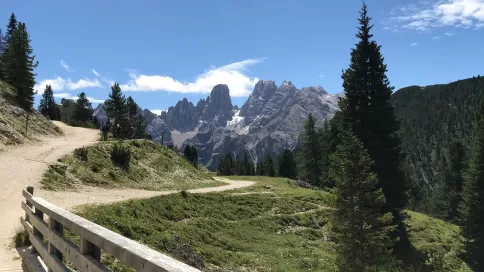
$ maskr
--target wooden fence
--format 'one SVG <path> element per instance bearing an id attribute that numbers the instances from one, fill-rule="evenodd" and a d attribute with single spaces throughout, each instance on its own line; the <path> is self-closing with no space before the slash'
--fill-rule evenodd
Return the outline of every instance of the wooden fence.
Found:
<path id="1" fill-rule="evenodd" d="M 48 268 L 49 272 L 72 271 L 88 272 L 111 271 L 101 263 L 101 251 L 109 254 L 137 271 L 191 272 L 200 271 L 194 268 L 109 230 L 52 204 L 41 198 L 33 196 L 33 187 L 29 187 L 22 192 L 26 201 L 21 203 L 22 208 L 25 212 L 25 218 L 20 219 L 22 224 L 29 235 L 29 239 L 33 247 L 33 253 L 37 253 Z M 64 227 L 80 236 L 80 246 L 78 246 L 64 236 Z M 68 260 L 69 266 L 65 265 Z"/>

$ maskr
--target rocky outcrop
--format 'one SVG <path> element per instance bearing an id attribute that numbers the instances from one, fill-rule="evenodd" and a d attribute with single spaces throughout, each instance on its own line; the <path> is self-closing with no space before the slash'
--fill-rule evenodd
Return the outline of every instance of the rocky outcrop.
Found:
<path id="1" fill-rule="evenodd" d="M 253 92 L 248 98 L 246 102 L 240 109 L 240 116 L 244 117 L 244 124 L 248 125 L 258 116 L 260 115 L 266 104 L 277 90 L 277 87 L 274 81 L 270 80 L 261 80 L 256 84 Z"/>

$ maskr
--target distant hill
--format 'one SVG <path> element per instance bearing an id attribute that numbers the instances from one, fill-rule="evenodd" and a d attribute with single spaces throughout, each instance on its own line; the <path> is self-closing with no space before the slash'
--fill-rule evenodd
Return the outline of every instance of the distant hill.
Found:
<path id="1" fill-rule="evenodd" d="M 25 142 L 38 139 L 38 137 L 47 136 L 56 136 L 60 135 L 60 130 L 51 122 L 35 110 L 29 115 L 28 131 L 25 135 L 26 115 L 26 111 L 17 105 L 14 99 L 15 91 L 10 85 L 0 81 L 0 150 L 7 145 L 12 145 L 21 144 Z"/>
<path id="2" fill-rule="evenodd" d="M 423 198 L 427 199 L 432 194 L 432 190 L 438 186 L 441 181 L 437 174 L 439 167 L 447 167 L 449 159 L 449 148 L 453 141 L 460 141 L 467 151 L 470 145 L 476 110 L 484 93 L 484 77 L 479 76 L 446 84 L 435 85 L 422 87 L 418 86 L 413 86 L 401 89 L 395 92 L 391 99 L 395 106 L 396 113 L 401 122 L 401 132 L 404 150 L 407 155 L 406 173 L 418 186 Z"/>

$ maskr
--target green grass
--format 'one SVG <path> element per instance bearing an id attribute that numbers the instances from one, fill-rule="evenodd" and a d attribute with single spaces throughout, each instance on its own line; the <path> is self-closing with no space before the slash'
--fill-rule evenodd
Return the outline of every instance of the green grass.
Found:
<path id="1" fill-rule="evenodd" d="M 330 211 L 326 208 L 331 202 L 331 195 L 327 192 L 302 189 L 283 179 L 268 179 L 253 186 L 253 190 L 244 188 L 226 192 L 201 195 L 189 193 L 186 198 L 180 194 L 123 202 L 115 205 L 87 206 L 78 209 L 80 215 L 123 235 L 129 238 L 140 242 L 192 265 L 210 271 L 333 271 L 334 257 L 334 246 L 332 242 L 326 241 L 324 228 Z M 118 263 L 111 263 L 112 258 L 102 258 L 115 271 L 130 271 Z M 247 177 L 239 177 L 244 180 L 251 179 Z M 270 190 L 264 187 L 271 185 Z"/>
<path id="2" fill-rule="evenodd" d="M 335 245 L 326 228 L 334 198 L 331 193 L 301 188 L 284 178 L 252 177 L 224 177 L 236 180 L 259 180 L 255 185 L 230 191 L 202 195 L 190 194 L 185 197 L 181 194 L 157 197 L 149 199 L 128 201 L 111 205 L 89 206 L 82 207 L 77 211 L 80 215 L 105 227 L 184 262 L 207 271 L 335 271 Z M 417 251 L 426 256 L 423 264 L 413 271 L 470 271 L 466 265 L 459 257 L 462 239 L 458 226 L 414 212 L 410 212 L 408 221 L 410 240 Z M 103 256 L 103 262 L 115 271 L 132 271 L 109 256 Z"/>
<path id="3" fill-rule="evenodd" d="M 27 141 L 35 140 L 40 136 L 52 136 L 61 135 L 62 133 L 59 128 L 43 116 L 36 112 L 30 114 L 27 134 L 25 131 L 26 119 L 26 112 L 22 109 L 16 106 L 14 89 L 6 83 L 0 81 L 0 151 L 3 146 L 21 144 Z"/>
<path id="4" fill-rule="evenodd" d="M 129 168 L 116 166 L 111 160 L 110 154 L 115 142 L 102 142 L 90 147 L 85 147 L 88 157 L 78 155 L 86 152 L 77 151 L 58 160 L 67 165 L 67 169 L 58 168 L 54 169 L 50 168 L 44 175 L 42 183 L 43 188 L 49 190 L 74 190 L 79 184 L 109 188 L 120 187 L 126 187 L 150 190 L 184 190 L 194 188 L 218 186 L 220 182 L 214 180 L 211 173 L 203 169 L 197 169 L 173 151 L 151 141 L 145 140 L 129 140 L 121 143 L 130 149 L 131 157 Z"/>
<path id="5" fill-rule="evenodd" d="M 409 237 L 412 244 L 418 251 L 427 256 L 427 261 L 428 265 L 434 267 L 436 271 L 471 271 L 469 267 L 459 257 L 463 252 L 463 238 L 460 233 L 460 228 L 455 225 L 427 215 L 410 211 L 408 213 L 409 217 L 407 222 L 409 233 Z"/>

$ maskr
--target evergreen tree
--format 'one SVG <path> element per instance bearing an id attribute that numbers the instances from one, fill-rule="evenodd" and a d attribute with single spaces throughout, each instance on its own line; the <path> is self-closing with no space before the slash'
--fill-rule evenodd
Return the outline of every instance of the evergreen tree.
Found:
<path id="1" fill-rule="evenodd" d="M 250 163 L 248 158 L 247 153 L 244 153 L 244 157 L 243 166 L 244 170 L 242 171 L 244 171 L 243 175 L 251 175 L 251 163 Z"/>
<path id="2" fill-rule="evenodd" d="M 461 196 L 463 183 L 463 179 L 462 174 L 464 167 L 465 156 L 465 152 L 463 147 L 461 143 L 456 141 L 451 144 L 449 152 L 450 154 L 450 161 L 449 165 L 450 171 L 450 182 L 446 183 L 446 187 L 445 191 L 448 192 L 449 211 L 447 219 L 449 220 L 456 221 L 458 217 L 458 205 L 461 200 Z"/>
<path id="3" fill-rule="evenodd" d="M 191 160 L 192 164 L 196 167 L 198 167 L 198 153 L 196 148 L 193 144 L 191 147 Z"/>
<path id="4" fill-rule="evenodd" d="M 34 70 L 38 65 L 33 54 L 33 50 L 31 46 L 31 41 L 25 24 L 19 22 L 15 28 L 12 23 L 16 21 L 14 14 L 12 14 L 10 23 L 7 31 L 5 49 L 2 59 L 2 75 L 5 81 L 15 88 L 16 92 L 16 100 L 21 107 L 28 111 L 32 108 L 34 97 L 35 74 Z"/>
<path id="5" fill-rule="evenodd" d="M 40 101 L 39 108 L 39 112 L 43 115 L 47 117 L 51 120 L 60 120 L 60 111 L 58 106 L 54 99 L 52 89 L 50 85 L 46 85 L 44 92 Z"/>
<path id="6" fill-rule="evenodd" d="M 7 26 L 7 31 L 5 35 L 5 39 L 6 45 L 7 47 L 9 45 L 11 40 L 14 35 L 15 31 L 16 31 L 18 26 L 18 22 L 16 17 L 14 13 L 12 13 L 9 19 L 9 22 Z"/>
<path id="7" fill-rule="evenodd" d="M 264 166 L 261 160 L 259 160 L 257 164 L 256 175 L 258 176 L 262 176 L 266 175 L 266 173 L 264 167 Z"/>
<path id="8" fill-rule="evenodd" d="M 234 173 L 234 163 L 231 154 L 226 154 L 224 158 L 220 163 L 218 172 L 222 175 L 226 176 L 233 175 Z"/>
<path id="9" fill-rule="evenodd" d="M 310 112 L 304 126 L 302 149 L 302 171 L 301 175 L 303 180 L 310 183 L 315 186 L 321 186 L 320 180 L 321 178 L 321 161 L 322 153 L 320 139 L 316 125 L 316 120 Z"/>
<path id="10" fill-rule="evenodd" d="M 471 267 L 477 271 L 484 271 L 484 207 L 484 99 L 482 99 L 479 111 L 479 118 L 476 125 L 476 130 L 474 134 L 474 144 L 472 149 L 468 168 L 464 175 L 464 181 L 462 195 L 462 200 L 459 207 L 460 214 L 462 222 L 462 232 L 466 239 L 466 245 L 467 257 Z"/>
<path id="11" fill-rule="evenodd" d="M 126 138 L 125 132 L 129 129 L 125 129 L 129 126 L 127 116 L 128 110 L 126 104 L 126 99 L 120 88 L 118 83 L 116 83 L 111 87 L 111 91 L 109 97 L 104 104 L 106 114 L 112 121 L 112 133 L 115 138 Z"/>
<path id="12" fill-rule="evenodd" d="M 131 96 L 129 96 L 126 101 L 126 105 L 128 114 L 128 124 L 124 133 L 127 138 L 136 139 L 147 138 L 148 135 L 147 130 L 147 125 L 145 119 L 140 110 L 137 104 Z"/>
<path id="13" fill-rule="evenodd" d="M 296 165 L 293 154 L 290 150 L 286 149 L 285 149 L 283 153 L 281 153 L 281 154 L 278 161 L 278 172 L 279 176 L 285 177 L 293 179 L 296 179 L 297 174 L 296 171 Z"/>
<path id="14" fill-rule="evenodd" d="M 345 133 L 342 137 L 342 142 L 331 157 L 329 176 L 335 183 L 336 208 L 331 218 L 331 228 L 335 235 L 337 250 L 337 264 L 340 271 L 359 272 L 384 268 L 377 271 L 388 271 L 387 268 L 393 265 L 391 253 L 392 242 L 388 235 L 394 228 L 392 224 L 392 216 L 390 212 L 384 213 L 381 209 L 385 202 L 385 198 L 382 192 L 381 188 L 377 188 L 378 181 L 376 175 L 370 171 L 371 161 L 368 153 L 359 139 L 351 133 Z"/>
<path id="15" fill-rule="evenodd" d="M 192 152 L 191 154 L 192 150 L 191 147 L 188 145 L 186 145 L 184 149 L 184 155 L 185 159 L 191 162 L 192 158 Z"/>
<path id="16" fill-rule="evenodd" d="M 75 125 L 82 126 L 91 126 L 92 124 L 92 116 L 93 112 L 92 105 L 89 101 L 85 93 L 81 92 L 78 96 L 78 98 L 76 102 L 74 110 L 73 117 L 75 124 Z"/>
<path id="17" fill-rule="evenodd" d="M 386 75 L 387 69 L 380 51 L 380 47 L 372 38 L 371 30 L 373 26 L 369 24 L 372 19 L 368 17 L 366 4 L 363 5 L 359 20 L 360 25 L 357 36 L 359 40 L 352 52 L 350 66 L 342 75 L 345 98 L 341 99 L 339 104 L 342 116 L 344 129 L 353 131 L 356 136 L 361 140 L 364 146 L 368 151 L 373 162 L 372 169 L 377 175 L 379 182 L 377 187 L 382 188 L 386 201 L 382 208 L 384 212 L 392 212 L 394 223 L 397 227 L 397 231 L 393 234 L 401 238 L 405 236 L 404 215 L 403 210 L 407 203 L 405 177 L 401 169 L 403 157 L 401 150 L 401 141 L 398 135 L 399 127 L 390 98 L 393 90 Z"/>
<path id="18" fill-rule="evenodd" d="M 273 161 L 271 156 L 269 154 L 265 156 L 263 164 L 264 164 L 263 169 L 265 169 L 265 175 L 272 177 L 275 177 L 275 169 Z"/>

